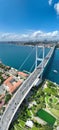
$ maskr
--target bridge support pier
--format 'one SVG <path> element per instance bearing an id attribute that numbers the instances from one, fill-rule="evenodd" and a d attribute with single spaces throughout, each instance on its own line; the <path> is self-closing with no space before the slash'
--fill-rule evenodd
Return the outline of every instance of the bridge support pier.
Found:
<path id="1" fill-rule="evenodd" d="M 36 69 L 38 65 L 38 61 L 41 61 L 42 63 L 42 71 L 43 73 L 44 65 L 44 61 L 45 53 L 45 49 L 44 45 L 40 47 L 43 49 L 43 54 L 42 58 L 39 58 L 38 55 L 38 46 L 36 46 L 36 58 L 35 65 L 35 69 Z M 41 74 L 41 78 L 42 80 L 42 76 Z"/>

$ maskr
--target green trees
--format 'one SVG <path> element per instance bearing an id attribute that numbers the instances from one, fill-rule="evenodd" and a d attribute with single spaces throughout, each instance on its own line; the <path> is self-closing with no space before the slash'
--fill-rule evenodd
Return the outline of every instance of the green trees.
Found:
<path id="1" fill-rule="evenodd" d="M 6 91 L 5 98 L 5 104 L 9 103 L 8 102 L 11 98 L 11 94 L 10 94 L 7 92 Z"/>

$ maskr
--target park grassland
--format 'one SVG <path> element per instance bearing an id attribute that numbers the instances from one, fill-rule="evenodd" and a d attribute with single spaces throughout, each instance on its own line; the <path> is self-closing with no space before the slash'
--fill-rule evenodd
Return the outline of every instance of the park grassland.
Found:
<path id="1" fill-rule="evenodd" d="M 52 125 L 55 123 L 56 119 L 50 114 L 49 113 L 42 109 L 41 109 L 37 112 L 37 116 L 45 121 L 49 124 Z"/>
<path id="2" fill-rule="evenodd" d="M 49 110 L 53 113 L 51 114 L 54 114 L 58 119 L 59 117 L 59 110 L 57 110 L 53 108 Z"/>

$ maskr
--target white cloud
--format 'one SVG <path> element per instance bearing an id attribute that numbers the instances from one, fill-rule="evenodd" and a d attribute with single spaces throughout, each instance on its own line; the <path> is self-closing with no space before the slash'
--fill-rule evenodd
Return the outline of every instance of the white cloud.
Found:
<path id="1" fill-rule="evenodd" d="M 50 0 L 48 1 L 49 5 L 52 5 L 52 0 Z"/>
<path id="2" fill-rule="evenodd" d="M 59 14 L 59 2 L 54 4 L 54 8 L 56 11 L 58 16 Z"/>
<path id="3" fill-rule="evenodd" d="M 37 31 L 31 34 L 31 38 L 37 40 L 43 40 L 47 39 L 48 40 L 52 40 L 57 39 L 55 40 L 59 39 L 59 31 L 48 32 L 48 33 L 41 31 Z"/>
<path id="4" fill-rule="evenodd" d="M 59 40 L 59 31 L 55 30 L 57 31 L 49 32 L 45 32 L 38 30 L 39 31 L 30 32 L 32 33 L 22 34 L 8 33 L 0 33 L 0 41 L 22 41 L 35 40 L 46 40 L 44 39 L 51 40 Z"/>
<path id="5" fill-rule="evenodd" d="M 28 36 L 29 38 L 28 34 L 21 34 L 9 33 L 0 33 L 0 41 L 17 41 L 21 40 L 19 41 L 23 40 L 27 40 Z"/>

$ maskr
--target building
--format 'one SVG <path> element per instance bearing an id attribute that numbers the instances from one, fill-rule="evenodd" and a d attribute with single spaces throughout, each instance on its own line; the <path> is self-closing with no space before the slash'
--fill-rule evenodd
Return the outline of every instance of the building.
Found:
<path id="1" fill-rule="evenodd" d="M 28 76 L 29 75 L 25 73 L 20 71 L 19 73 L 18 71 L 18 75 L 21 77 L 23 77 L 27 78 Z"/>
<path id="2" fill-rule="evenodd" d="M 11 76 L 6 80 L 5 80 L 3 84 L 4 84 L 5 89 L 12 94 L 13 93 L 17 90 L 17 89 L 22 83 L 22 81 L 21 80 L 17 81 L 13 76 Z"/>
<path id="3" fill-rule="evenodd" d="M 26 125 L 27 127 L 32 128 L 33 126 L 33 122 L 31 120 L 27 120 Z"/>

